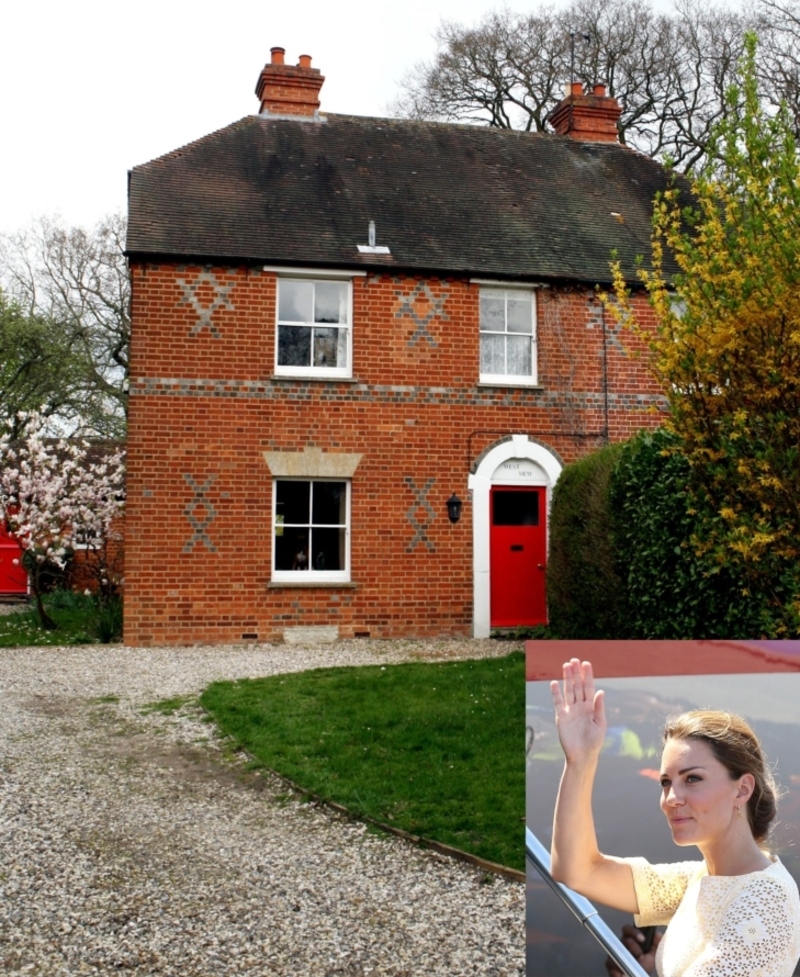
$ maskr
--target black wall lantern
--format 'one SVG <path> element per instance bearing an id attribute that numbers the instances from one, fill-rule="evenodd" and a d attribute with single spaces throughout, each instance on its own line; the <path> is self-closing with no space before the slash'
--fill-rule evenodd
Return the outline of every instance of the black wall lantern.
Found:
<path id="1" fill-rule="evenodd" d="M 447 508 L 450 521 L 454 524 L 458 522 L 460 518 L 463 504 L 462 500 L 454 493 L 453 493 L 447 502 Z"/>

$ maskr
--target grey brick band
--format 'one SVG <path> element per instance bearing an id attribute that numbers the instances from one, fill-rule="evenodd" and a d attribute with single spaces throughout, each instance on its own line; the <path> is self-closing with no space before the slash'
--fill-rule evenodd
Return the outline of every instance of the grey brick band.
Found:
<path id="1" fill-rule="evenodd" d="M 601 391 L 528 390 L 523 387 L 510 389 L 458 388 L 349 383 L 341 384 L 331 381 L 308 381 L 286 382 L 198 379 L 162 378 L 146 378 L 131 382 L 131 397 L 228 398 L 299 403 L 310 402 L 363 403 L 481 407 L 515 406 L 547 408 L 563 408 L 566 404 L 572 409 L 602 410 L 606 401 Z M 666 401 L 661 395 L 609 392 L 608 397 L 609 408 L 613 411 L 645 410 L 654 407 L 660 410 L 666 410 Z"/>

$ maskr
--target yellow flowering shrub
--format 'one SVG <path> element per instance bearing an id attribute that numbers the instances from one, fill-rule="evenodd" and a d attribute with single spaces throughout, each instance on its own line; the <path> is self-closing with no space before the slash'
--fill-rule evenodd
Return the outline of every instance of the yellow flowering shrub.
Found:
<path id="1" fill-rule="evenodd" d="M 721 564 L 737 564 L 757 591 L 782 605 L 783 633 L 795 632 L 800 616 L 800 574 L 793 569 L 800 560 L 800 173 L 797 144 L 786 113 L 769 114 L 759 103 L 755 71 L 756 38 L 750 35 L 738 85 L 728 92 L 728 116 L 717 131 L 710 155 L 715 162 L 691 183 L 693 205 L 683 208 L 677 184 L 656 200 L 651 266 L 639 273 L 660 322 L 658 333 L 649 337 L 652 368 L 669 403 L 668 426 L 691 467 L 690 491 L 700 516 L 694 540 L 695 549 Z M 619 265 L 614 264 L 614 300 L 607 300 L 612 314 L 643 335 Z M 798 581 L 787 600 L 787 575 Z"/>

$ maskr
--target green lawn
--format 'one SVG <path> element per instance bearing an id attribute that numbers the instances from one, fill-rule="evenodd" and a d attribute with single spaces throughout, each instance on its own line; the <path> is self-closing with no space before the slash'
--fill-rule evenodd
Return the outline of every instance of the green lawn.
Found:
<path id="1" fill-rule="evenodd" d="M 524 655 L 519 651 L 498 659 L 327 669 L 212 685 L 201 695 L 201 702 L 217 722 L 219 729 L 262 764 L 293 780 L 306 789 L 353 812 L 523 871 L 524 768 L 523 740 L 524 696 Z"/>

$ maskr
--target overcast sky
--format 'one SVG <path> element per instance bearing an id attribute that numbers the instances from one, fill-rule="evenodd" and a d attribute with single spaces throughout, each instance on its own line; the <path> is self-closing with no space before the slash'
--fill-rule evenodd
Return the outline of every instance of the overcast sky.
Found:
<path id="1" fill-rule="evenodd" d="M 109 212 L 125 209 L 127 170 L 259 110 L 254 86 L 273 45 L 286 48 L 286 62 L 295 65 L 300 54 L 309 54 L 326 79 L 320 96 L 323 111 L 384 116 L 405 72 L 435 52 L 434 32 L 443 18 L 473 24 L 497 4 L 489 0 L 278 0 L 135 0 L 125 3 L 114 0 L 42 0 L 38 3 L 7 3 L 2 18 L 3 49 L 0 65 L 2 101 L 0 156 L 0 232 L 25 226 L 34 216 L 60 214 L 71 224 L 91 225 Z"/>

